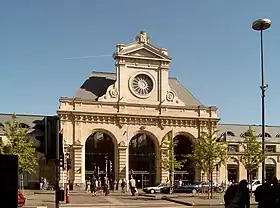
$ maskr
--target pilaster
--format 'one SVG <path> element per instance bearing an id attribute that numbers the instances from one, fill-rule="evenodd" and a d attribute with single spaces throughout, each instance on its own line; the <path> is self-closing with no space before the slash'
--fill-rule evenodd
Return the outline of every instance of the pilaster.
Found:
<path id="1" fill-rule="evenodd" d="M 119 164 L 119 168 L 118 172 L 119 170 L 118 177 L 119 175 L 119 180 L 122 179 L 126 179 L 127 182 L 129 179 L 129 172 L 128 167 L 129 169 L 128 164 L 129 166 L 128 161 L 129 161 L 128 158 L 128 147 L 126 146 L 119 146 L 118 149 Z"/>
<path id="2" fill-rule="evenodd" d="M 163 167 L 161 162 L 161 183 L 167 183 L 165 182 L 169 181 L 169 171 L 164 168 Z M 167 158 L 168 152 L 168 148 L 166 147 L 161 147 L 161 152 L 160 150 L 161 157 L 161 161 L 166 161 L 169 159 Z"/>
<path id="3" fill-rule="evenodd" d="M 83 157 L 82 148 L 84 146 L 80 145 L 75 145 L 73 146 L 74 154 L 74 186 L 82 186 L 84 182 L 83 181 L 83 174 L 84 174 L 82 170 L 83 169 L 82 166 Z"/>

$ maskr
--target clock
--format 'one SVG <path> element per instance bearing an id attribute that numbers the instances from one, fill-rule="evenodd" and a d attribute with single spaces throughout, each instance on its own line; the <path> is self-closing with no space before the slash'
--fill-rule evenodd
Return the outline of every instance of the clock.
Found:
<path id="1" fill-rule="evenodd" d="M 131 77 L 131 81 L 130 86 L 134 94 L 139 97 L 144 98 L 149 96 L 152 91 L 154 87 L 154 83 L 153 80 L 150 75 L 149 75 L 145 73 L 141 73 L 139 74 L 138 74 L 132 78 Z"/>

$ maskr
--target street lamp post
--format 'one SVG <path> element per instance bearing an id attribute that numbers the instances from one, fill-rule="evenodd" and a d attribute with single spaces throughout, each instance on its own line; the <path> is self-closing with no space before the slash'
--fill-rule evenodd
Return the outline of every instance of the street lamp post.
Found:
<path id="1" fill-rule="evenodd" d="M 252 29 L 256 31 L 260 31 L 260 35 L 261 55 L 261 87 L 260 85 L 261 91 L 261 101 L 262 121 L 262 150 L 263 156 L 265 153 L 265 92 L 268 86 L 269 85 L 265 84 L 264 77 L 264 67 L 263 42 L 263 31 L 271 27 L 271 21 L 268 19 L 258 19 L 254 21 L 252 25 Z M 264 184 L 265 178 L 265 158 L 262 163 L 262 184 Z"/>

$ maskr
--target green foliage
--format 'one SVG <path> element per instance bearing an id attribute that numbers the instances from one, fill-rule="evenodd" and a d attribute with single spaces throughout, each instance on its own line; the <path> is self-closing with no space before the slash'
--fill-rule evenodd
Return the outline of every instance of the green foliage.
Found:
<path id="1" fill-rule="evenodd" d="M 245 167 L 249 174 L 254 170 L 257 169 L 265 158 L 262 152 L 262 144 L 259 140 L 258 142 L 258 138 L 255 134 L 254 130 L 251 127 L 247 130 L 248 131 L 241 136 L 245 139 L 240 144 L 243 150 L 240 156 L 239 155 L 239 159 L 241 162 Z"/>
<path id="2" fill-rule="evenodd" d="M 193 153 L 186 156 L 196 162 L 197 165 L 203 172 L 208 173 L 213 173 L 213 172 L 217 166 L 218 165 L 226 163 L 227 147 L 225 142 L 217 142 L 217 138 L 216 136 L 218 132 L 219 131 L 209 128 L 208 127 L 207 131 L 202 131 L 200 137 L 194 140 L 194 149 Z"/>
<path id="3" fill-rule="evenodd" d="M 4 154 L 18 155 L 19 167 L 19 173 L 23 173 L 26 172 L 30 173 L 34 172 L 37 166 L 37 162 L 36 151 L 33 145 L 32 141 L 31 141 L 27 138 L 28 130 L 29 129 L 23 128 L 21 127 L 20 122 L 16 119 L 16 115 L 13 115 L 12 120 L 8 122 L 5 123 L 3 130 L 4 130 L 4 134 L 8 140 L 8 142 L 5 146 L 2 140 L 0 146 L 0 151 Z"/>
<path id="4" fill-rule="evenodd" d="M 177 145 L 178 142 L 174 141 L 174 138 L 172 142 L 172 132 L 169 132 L 164 139 L 162 143 L 162 146 L 167 148 L 165 150 L 163 153 L 162 164 L 163 169 L 169 171 L 169 173 L 171 173 L 176 170 L 180 170 L 182 167 L 184 162 L 186 162 L 186 158 L 181 160 L 177 160 L 174 154 L 174 149 Z M 182 157 L 184 158 L 184 156 Z M 173 168 L 174 166 L 174 170 Z"/>

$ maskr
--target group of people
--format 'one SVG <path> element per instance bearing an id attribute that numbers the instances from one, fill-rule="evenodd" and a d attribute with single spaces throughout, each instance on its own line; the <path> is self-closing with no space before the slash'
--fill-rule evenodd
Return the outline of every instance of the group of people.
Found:
<path id="1" fill-rule="evenodd" d="M 112 182 L 112 180 L 105 176 L 103 177 L 99 177 L 93 176 L 87 181 L 86 186 L 86 191 L 90 191 L 92 194 L 92 196 L 96 196 L 97 192 L 101 192 L 105 194 L 106 197 L 109 193 L 110 188 L 112 191 L 114 188 L 114 182 Z"/>
<path id="2" fill-rule="evenodd" d="M 49 185 L 49 184 L 46 178 L 42 177 L 40 179 L 40 190 L 46 190 L 50 188 Z"/>
<path id="3" fill-rule="evenodd" d="M 106 197 L 109 194 L 110 190 L 113 191 L 117 189 L 119 184 L 120 186 L 123 194 L 124 193 L 126 192 L 127 183 L 125 179 L 121 179 L 117 185 L 117 182 L 111 178 L 105 177 L 107 176 L 101 177 L 93 176 L 87 180 L 86 185 L 86 191 L 91 192 L 92 196 L 96 196 L 98 191 L 99 192 L 104 193 Z M 129 181 L 129 188 L 133 196 L 138 193 L 138 191 L 136 187 L 136 182 L 134 178 L 132 176 L 131 179 Z"/>
<path id="4" fill-rule="evenodd" d="M 258 208 L 280 208 L 280 187 L 278 183 L 278 179 L 276 177 L 271 180 L 272 179 L 269 179 L 263 184 L 258 187 L 257 188 L 255 192 L 255 200 L 258 204 Z M 237 184 L 229 186 L 224 196 L 225 208 L 249 208 L 250 206 L 250 191 L 248 187 L 248 183 L 246 180 L 242 180 Z"/>

